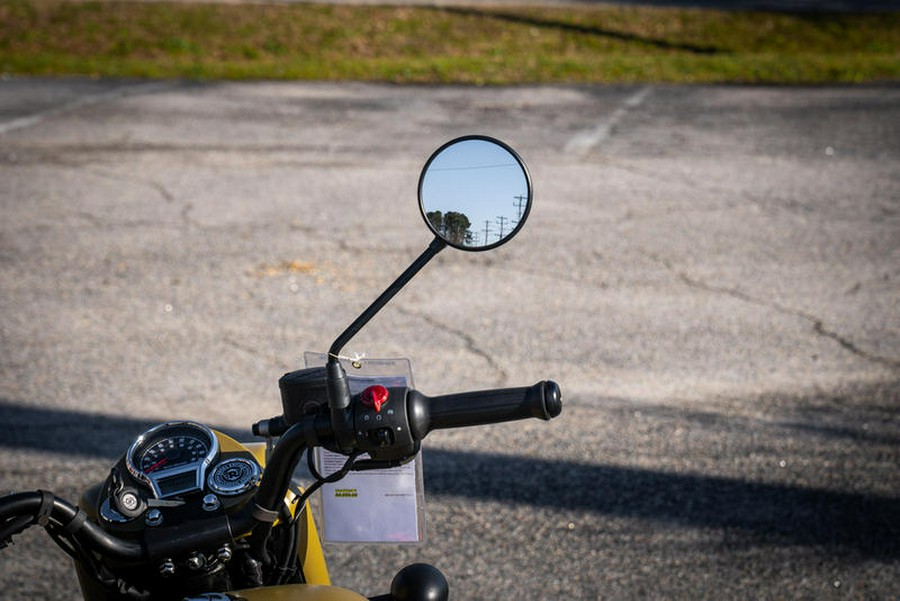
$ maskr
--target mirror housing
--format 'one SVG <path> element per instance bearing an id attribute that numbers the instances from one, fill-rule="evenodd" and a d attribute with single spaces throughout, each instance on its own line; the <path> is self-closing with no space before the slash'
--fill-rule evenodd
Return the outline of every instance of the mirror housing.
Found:
<path id="1" fill-rule="evenodd" d="M 484 135 L 469 135 L 449 141 L 433 153 L 426 163 L 420 176 L 418 190 L 420 212 L 430 230 L 447 245 L 466 251 L 481 251 L 493 249 L 511 239 L 523 226 L 530 212 L 533 190 L 530 177 L 523 161 L 513 149 L 499 140 Z"/>

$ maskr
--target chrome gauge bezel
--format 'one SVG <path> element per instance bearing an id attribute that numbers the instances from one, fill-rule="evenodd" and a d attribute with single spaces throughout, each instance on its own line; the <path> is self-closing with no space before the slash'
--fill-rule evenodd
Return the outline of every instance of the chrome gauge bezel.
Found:
<path id="1" fill-rule="evenodd" d="M 219 453 L 219 444 L 215 433 L 205 425 L 189 421 L 171 421 L 153 427 L 141 434 L 131 445 L 126 455 L 126 467 L 131 475 L 149 487 L 156 498 L 165 498 L 204 489 L 207 471 L 217 458 Z M 172 430 L 172 436 L 178 436 L 177 432 L 184 429 L 195 430 L 208 440 L 208 451 L 202 459 L 168 469 L 162 469 L 150 475 L 140 468 L 138 455 L 149 445 L 166 439 L 166 430 Z M 161 483 L 176 477 L 191 483 L 163 491 Z M 184 477 L 193 472 L 193 479 Z"/>
<path id="2" fill-rule="evenodd" d="M 224 496 L 233 496 L 241 494 L 249 490 L 260 482 L 261 474 L 261 470 L 259 466 L 256 462 L 246 458 L 238 457 L 232 457 L 224 460 L 213 467 L 209 472 L 207 480 L 207 485 L 209 489 L 217 494 Z M 238 464 L 247 468 L 246 477 L 242 477 L 233 484 L 229 486 L 222 486 L 215 480 L 216 474 L 221 470 L 229 469 L 229 464 Z"/>

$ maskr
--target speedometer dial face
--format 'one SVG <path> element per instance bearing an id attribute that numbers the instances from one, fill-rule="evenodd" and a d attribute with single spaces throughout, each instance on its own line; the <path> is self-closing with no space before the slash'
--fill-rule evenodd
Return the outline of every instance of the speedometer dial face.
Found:
<path id="1" fill-rule="evenodd" d="M 148 474 L 158 470 L 169 469 L 187 464 L 200 462 L 209 453 L 209 443 L 198 436 L 190 434 L 182 434 L 168 437 L 153 443 L 142 451 L 138 464 L 143 473 Z"/>

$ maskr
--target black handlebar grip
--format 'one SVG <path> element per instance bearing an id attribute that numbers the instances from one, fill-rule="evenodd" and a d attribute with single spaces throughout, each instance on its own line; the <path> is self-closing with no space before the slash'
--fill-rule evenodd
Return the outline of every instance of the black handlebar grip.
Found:
<path id="1" fill-rule="evenodd" d="M 421 440 L 430 432 L 437 429 L 474 426 L 531 418 L 549 420 L 559 415 L 562 408 L 561 391 L 554 381 L 543 381 L 529 387 L 499 389 L 452 394 L 435 397 L 428 397 L 417 391 L 410 391 L 408 399 L 408 415 L 411 432 L 416 440 Z"/>

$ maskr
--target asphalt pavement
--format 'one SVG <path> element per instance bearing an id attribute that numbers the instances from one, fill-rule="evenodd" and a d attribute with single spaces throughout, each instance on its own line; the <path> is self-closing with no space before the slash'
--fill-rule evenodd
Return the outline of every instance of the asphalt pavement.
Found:
<path id="1" fill-rule="evenodd" d="M 278 377 L 303 365 L 303 351 L 321 351 L 431 241 L 415 202 L 419 171 L 432 150 L 454 136 L 483 132 L 512 144 L 528 164 L 535 186 L 535 206 L 521 235 L 490 254 L 444 250 L 346 349 L 348 353 L 411 357 L 418 387 L 428 394 L 557 380 L 564 391 L 564 412 L 558 419 L 434 433 L 425 443 L 427 542 L 421 546 L 327 547 L 333 581 L 371 595 L 385 591 L 397 568 L 414 561 L 430 561 L 449 575 L 454 599 L 832 598 L 885 599 L 900 587 L 900 86 L 844 87 L 636 86 L 444 87 L 309 83 L 211 83 L 74 79 L 0 80 L 0 489 L 49 488 L 70 499 L 99 479 L 145 426 L 171 418 L 197 419 L 249 439 L 248 424 L 279 412 Z M 4 599 L 75 599 L 78 591 L 65 555 L 35 528 L 0 555 L 0 587 Z"/>

